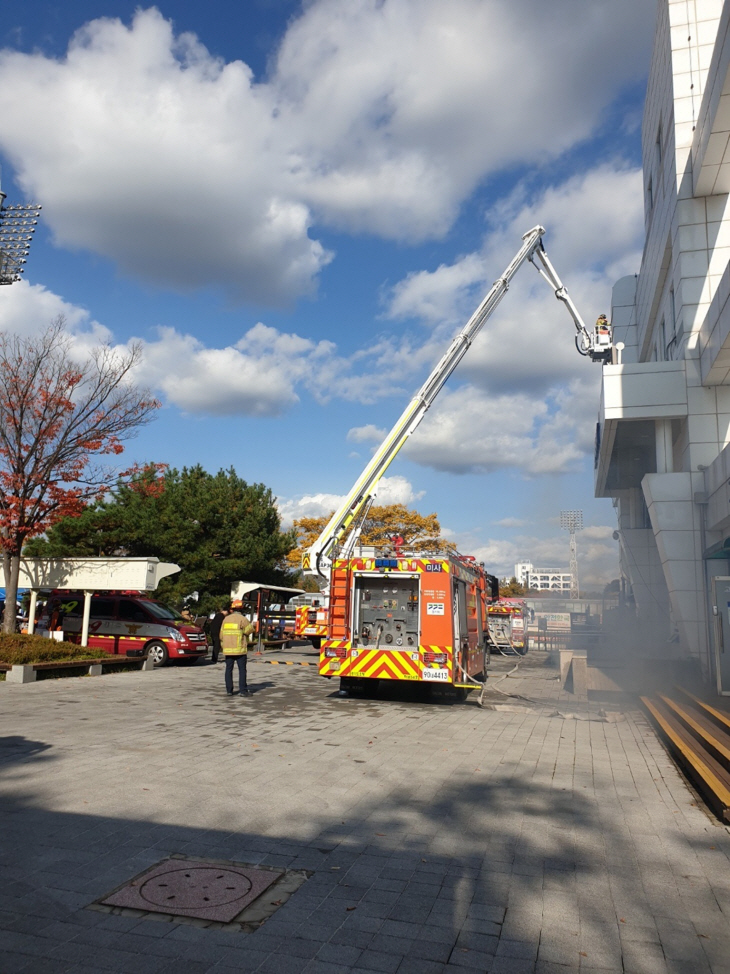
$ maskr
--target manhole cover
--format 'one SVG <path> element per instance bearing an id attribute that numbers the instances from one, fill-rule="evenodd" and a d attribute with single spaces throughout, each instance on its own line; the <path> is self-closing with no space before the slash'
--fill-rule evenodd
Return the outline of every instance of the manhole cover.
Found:
<path id="1" fill-rule="evenodd" d="M 250 867 L 168 859 L 158 864 L 101 901 L 105 905 L 225 922 L 230 922 L 280 876 L 278 872 Z"/>

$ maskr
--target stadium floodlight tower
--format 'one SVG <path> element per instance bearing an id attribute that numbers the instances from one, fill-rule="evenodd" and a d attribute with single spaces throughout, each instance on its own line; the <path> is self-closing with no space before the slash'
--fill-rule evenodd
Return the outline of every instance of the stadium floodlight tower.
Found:
<path id="1" fill-rule="evenodd" d="M 576 510 L 560 511 L 560 523 L 561 529 L 568 530 L 570 535 L 570 572 L 571 578 L 570 599 L 579 598 L 579 590 L 577 560 L 576 532 L 583 529 L 583 512 Z"/>
<path id="2" fill-rule="evenodd" d="M 41 209 L 41 205 L 33 203 L 5 205 L 6 194 L 0 190 L 0 285 L 8 285 L 19 281 L 24 268 Z"/>

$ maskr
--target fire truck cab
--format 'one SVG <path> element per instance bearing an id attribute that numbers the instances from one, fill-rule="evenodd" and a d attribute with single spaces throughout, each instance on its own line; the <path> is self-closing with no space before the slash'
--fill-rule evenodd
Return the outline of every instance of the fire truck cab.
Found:
<path id="1" fill-rule="evenodd" d="M 481 565 L 455 555 L 430 557 L 415 554 L 396 557 L 381 557 L 374 555 L 335 559 L 332 567 L 329 616 L 329 637 L 322 643 L 319 668 L 320 676 L 341 678 L 341 690 L 348 691 L 364 687 L 378 680 L 402 680 L 450 686 L 464 690 L 485 678 L 488 661 L 487 606 L 492 594 L 489 578 Z"/>

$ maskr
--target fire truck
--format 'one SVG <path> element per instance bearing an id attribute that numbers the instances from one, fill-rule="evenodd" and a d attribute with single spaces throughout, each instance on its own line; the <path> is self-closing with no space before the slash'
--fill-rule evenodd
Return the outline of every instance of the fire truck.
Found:
<path id="1" fill-rule="evenodd" d="M 329 606 L 326 637 L 321 643 L 319 673 L 328 678 L 339 676 L 341 695 L 379 679 L 415 681 L 451 686 L 461 693 L 485 682 L 488 661 L 487 606 L 499 596 L 483 566 L 464 556 L 435 556 L 426 552 L 404 552 L 401 544 L 390 551 L 367 551 L 358 545 L 363 523 L 375 498 L 378 483 L 408 438 L 417 428 L 432 403 L 506 293 L 515 274 L 527 260 L 532 263 L 570 313 L 576 329 L 576 350 L 596 362 L 614 361 L 621 346 L 613 346 L 611 327 L 602 315 L 591 334 L 547 256 L 542 241 L 545 229 L 538 225 L 523 235 L 523 244 L 403 412 L 316 541 L 303 556 L 303 573 L 321 576 L 329 585 Z"/>
<path id="2" fill-rule="evenodd" d="M 290 603 L 295 606 L 295 621 L 294 632 L 295 638 L 309 640 L 315 649 L 320 649 L 322 641 L 328 635 L 328 597 L 322 593 L 306 593 L 292 599 Z"/>
<path id="3" fill-rule="evenodd" d="M 489 656 L 486 608 L 497 593 L 497 581 L 472 559 L 454 554 L 429 556 L 417 552 L 403 553 L 398 557 L 380 557 L 374 549 L 369 554 L 335 559 L 332 566 L 328 634 L 320 653 L 319 673 L 326 677 L 340 677 L 342 692 L 363 689 L 374 680 L 401 680 L 455 687 L 461 693 L 485 680 Z"/>
<path id="4" fill-rule="evenodd" d="M 504 655 L 526 655 L 529 648 L 529 640 L 527 620 L 527 607 L 523 600 L 502 598 L 487 607 L 487 616 L 488 630 L 492 647 Z"/>

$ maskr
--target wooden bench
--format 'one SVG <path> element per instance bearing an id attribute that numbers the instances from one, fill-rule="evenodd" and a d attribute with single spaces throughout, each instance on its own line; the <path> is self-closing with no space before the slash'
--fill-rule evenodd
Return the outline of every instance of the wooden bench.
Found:
<path id="1" fill-rule="evenodd" d="M 6 672 L 6 682 L 17 683 L 27 683 L 36 682 L 37 672 L 74 669 L 86 671 L 84 675 L 97 676 L 102 675 L 105 669 L 129 666 L 144 670 L 153 670 L 153 664 L 146 656 L 140 657 L 132 657 L 108 655 L 100 658 L 56 661 L 46 661 L 30 664 L 13 665 L 0 663 L 0 671 Z"/>

